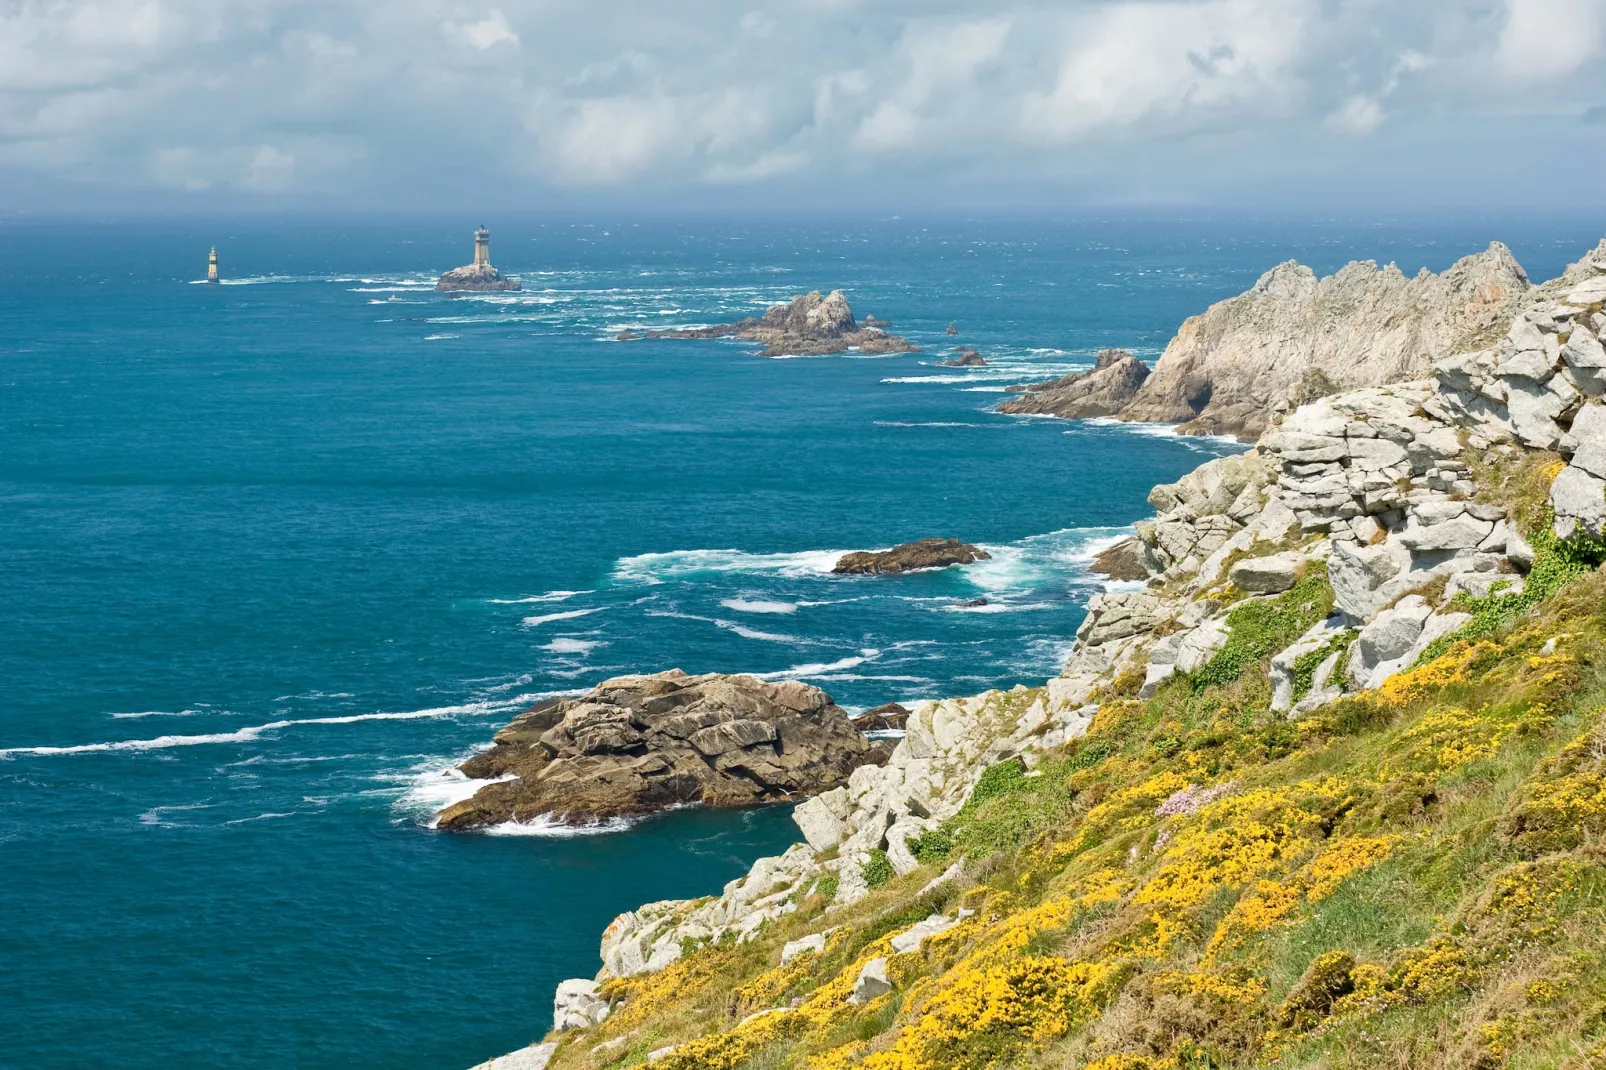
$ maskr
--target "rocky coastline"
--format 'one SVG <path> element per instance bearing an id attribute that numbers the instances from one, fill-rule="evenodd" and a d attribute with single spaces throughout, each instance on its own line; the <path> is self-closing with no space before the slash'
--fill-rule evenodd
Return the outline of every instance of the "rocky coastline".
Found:
<path id="1" fill-rule="evenodd" d="M 552 1038 L 522 1054 L 534 1066 L 602 1066 L 602 1053 L 633 1051 L 668 1070 L 737 1065 L 764 1052 L 833 1050 L 847 1067 L 879 1051 L 902 1067 L 982 1066 L 965 1045 L 999 1059 L 1095 1022 L 1070 1066 L 1161 1067 L 1205 1041 L 1255 1053 L 1262 1032 L 1284 1045 L 1379 1014 L 1533 981 L 1479 948 L 1517 937 L 1528 962 L 1550 934 L 1492 928 L 1505 897 L 1545 883 L 1545 865 L 1598 866 L 1573 850 L 1562 864 L 1523 843 L 1570 851 L 1576 829 L 1606 826 L 1581 808 L 1561 825 L 1541 825 L 1554 778 L 1597 776 L 1590 726 L 1569 751 L 1547 727 L 1600 644 L 1558 626 L 1597 628 L 1600 583 L 1558 607 L 1553 598 L 1569 583 L 1591 584 L 1606 542 L 1606 240 L 1553 281 L 1532 288 L 1499 245 L 1437 277 L 1342 271 L 1334 288 L 1396 300 L 1444 297 L 1399 333 L 1378 334 L 1376 301 L 1340 316 L 1312 275 L 1279 267 L 1253 292 L 1286 309 L 1234 334 L 1296 392 L 1250 409 L 1229 375 L 1219 408 L 1185 401 L 1199 426 L 1256 433 L 1253 450 L 1209 462 L 1148 496 L 1156 514 L 1109 554 L 1108 568 L 1145 586 L 1094 596 L 1060 675 L 1038 686 L 909 704 L 903 736 L 884 764 L 865 764 L 794 810 L 803 843 L 758 863 L 713 898 L 652 903 L 617 917 L 602 936 L 600 973 L 559 986 Z M 1421 944 L 1375 951 L 1379 966 L 1344 948 L 1303 956 L 1276 999 L 1243 957 L 1392 852 L 1451 850 L 1426 821 L 1467 806 L 1469 836 L 1518 844 L 1516 859 L 1451 918 L 1423 916 Z M 1509 796 L 1518 816 L 1484 813 L 1453 771 L 1495 756 L 1523 731 L 1552 747 L 1538 786 Z M 1329 354 L 1367 352 L 1372 386 L 1327 390 L 1272 356 L 1294 307 L 1323 321 L 1299 335 L 1327 338 Z M 651 978 L 707 985 L 686 958 L 735 962 L 750 943 L 768 956 L 722 1014 L 680 1005 Z M 1070 838 L 1004 841 L 1024 853 L 1002 862 L 961 846 L 984 814 L 1005 830 L 1048 805 L 1032 780 L 1070 793 L 1058 811 Z M 1133 411 L 1175 420 L 1186 377 L 1167 376 Z M 1021 1022 L 993 1032 L 972 1005 L 1008 997 Z M 1266 779 L 1285 755 L 1309 755 L 1291 788 Z M 1393 740 L 1380 760 L 1348 750 L 1350 737 Z M 1454 976 L 1440 988 L 1412 980 L 1432 960 Z M 886 1020 L 842 1042 L 838 1033 L 880 1007 Z M 1236 905 L 1203 918 L 1199 904 L 1230 893 Z M 1507 708 L 1530 695 L 1544 696 L 1523 721 Z M 1412 871 L 1397 871 L 1388 895 L 1412 892 Z M 1346 781 L 1339 757 L 1378 769 Z M 1430 1043 L 1464 1043 L 1453 1019 Z M 1551 612 L 1546 629 L 1522 631 L 1522 621 Z M 658 1005 L 698 1019 L 652 1018 Z M 1210 723 L 1207 712 L 1223 706 L 1237 718 Z"/>
<path id="2" fill-rule="evenodd" d="M 1114 417 L 1125 421 L 1175 423 L 1182 434 L 1231 435 L 1249 443 L 1297 406 L 1323 396 L 1370 385 L 1422 378 L 1443 355 L 1481 350 L 1494 342 L 1527 299 L 1532 284 L 1505 245 L 1496 242 L 1483 252 L 1463 258 L 1440 275 L 1425 270 L 1408 278 L 1393 263 L 1380 268 L 1373 261 L 1353 262 L 1327 278 L 1292 260 L 1266 271 L 1251 289 L 1185 321 L 1152 369 L 1118 351 L 1104 351 L 1093 371 L 1027 387 L 1023 396 L 1000 406 L 999 412 L 1079 418 Z"/>
<path id="3" fill-rule="evenodd" d="M 763 345 L 762 356 L 770 357 L 831 355 L 853 350 L 866 355 L 887 355 L 920 351 L 918 346 L 890 332 L 891 324 L 867 315 L 863 323 L 857 322 L 842 290 L 834 290 L 824 296 L 819 291 L 794 296 L 789 302 L 773 305 L 759 318 L 747 318 L 736 322 L 707 327 L 675 330 L 622 331 L 617 337 L 621 342 L 648 339 L 704 339 L 731 338 Z"/>

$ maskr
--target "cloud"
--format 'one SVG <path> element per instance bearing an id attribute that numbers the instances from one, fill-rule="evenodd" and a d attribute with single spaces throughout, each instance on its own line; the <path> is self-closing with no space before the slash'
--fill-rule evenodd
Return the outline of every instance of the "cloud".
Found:
<path id="1" fill-rule="evenodd" d="M 1509 0 L 1505 24 L 1499 38 L 1496 57 L 1498 65 L 1508 77 L 1521 82 L 1534 82 L 1571 75 L 1601 50 L 1601 36 L 1606 17 L 1601 0 Z"/>
<path id="2" fill-rule="evenodd" d="M 520 45 L 520 38 L 511 28 L 501 9 L 492 8 L 483 19 L 471 22 L 445 23 L 443 27 L 448 34 L 481 51 L 487 50 L 499 44 L 509 44 L 516 48 Z"/>
<path id="3" fill-rule="evenodd" d="M 1065 42 L 1052 87 L 1027 94 L 1022 103 L 1021 130 L 1025 136 L 1070 141 L 1095 133 L 1130 135 L 1198 130 L 1231 122 L 1251 122 L 1287 115 L 1307 93 L 1295 65 L 1313 17 L 1309 5 L 1301 0 L 1270 4 L 1247 0 L 1212 0 L 1206 3 L 1150 2 L 1105 5 L 1094 17 L 1069 23 L 1062 32 Z"/>
<path id="4" fill-rule="evenodd" d="M 962 182 L 980 190 L 1035 182 L 1170 202 L 1309 170 L 1373 175 L 1391 137 L 1436 146 L 1427 166 L 1452 179 L 1487 158 L 1543 160 L 1557 137 L 1588 138 L 1587 107 L 1606 98 L 1606 4 L 1601 0 L 1444 0 L 1428 5 L 1375 0 L 1086 0 L 1058 6 L 1012 0 L 779 0 L 761 7 L 729 0 L 671 7 L 639 0 L 331 0 L 8 0 L 0 5 L 0 198 L 24 188 L 96 205 L 178 195 L 214 200 L 426 204 L 463 189 L 465 170 L 522 204 L 541 191 L 706 191 L 708 204 L 722 204 L 731 185 L 781 183 L 798 190 Z"/>

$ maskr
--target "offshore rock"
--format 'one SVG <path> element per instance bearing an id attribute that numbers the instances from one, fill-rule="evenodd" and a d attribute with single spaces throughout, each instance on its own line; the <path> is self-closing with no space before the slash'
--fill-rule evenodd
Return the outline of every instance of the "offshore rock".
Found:
<path id="1" fill-rule="evenodd" d="M 859 551 L 846 554 L 839 559 L 832 571 L 837 574 L 893 574 L 924 569 L 941 568 L 953 565 L 967 565 L 979 560 L 989 560 L 991 555 L 973 545 L 962 543 L 956 538 L 930 538 L 895 546 L 885 551 Z"/>
<path id="2" fill-rule="evenodd" d="M 892 702 L 866 710 L 852 719 L 852 723 L 862 731 L 876 731 L 901 730 L 905 727 L 910 711 L 899 703 Z"/>
<path id="3" fill-rule="evenodd" d="M 679 330 L 635 332 L 626 330 L 618 336 L 622 342 L 650 338 L 693 339 L 731 338 L 764 344 L 762 355 L 767 357 L 828 355 L 855 349 L 862 354 L 892 354 L 919 351 L 919 347 L 888 331 L 890 324 L 868 315 L 862 325 L 856 321 L 843 291 L 835 290 L 823 296 L 817 291 L 795 296 L 789 302 L 771 306 L 760 319 L 748 318 L 729 324 Z"/>
<path id="4" fill-rule="evenodd" d="M 1106 349 L 1098 352 L 1093 370 L 1027 386 L 1023 397 L 1000 404 L 998 412 L 1019 415 L 1049 415 L 1067 418 L 1090 418 L 1114 416 L 1134 400 L 1150 374 L 1149 368 L 1126 350 Z"/>
<path id="5" fill-rule="evenodd" d="M 435 289 L 439 292 L 455 292 L 459 291 L 480 292 L 517 291 L 521 289 L 520 278 L 505 275 L 488 265 L 470 265 L 453 269 L 443 274 L 438 281 Z"/>
<path id="6" fill-rule="evenodd" d="M 954 367 L 963 367 L 986 366 L 987 362 L 976 348 L 968 346 L 961 346 L 955 348 L 955 356 L 946 360 L 939 362 L 941 366 Z"/>
<path id="7" fill-rule="evenodd" d="M 604 682 L 584 696 L 544 702 L 521 714 L 495 736 L 494 747 L 462 764 L 462 770 L 473 778 L 516 777 L 486 785 L 471 798 L 440 811 L 440 828 L 458 830 L 543 817 L 577 825 L 611 817 L 644 815 L 680 805 L 741 806 L 792 800 L 839 787 L 858 765 L 884 759 L 821 689 L 794 681 L 771 683 L 750 677 L 713 674 L 693 677 L 677 669 L 655 675 L 618 677 Z"/>
<path id="8" fill-rule="evenodd" d="M 1353 262 L 1325 280 L 1292 260 L 1265 273 L 1252 289 L 1185 321 L 1134 398 L 1118 412 L 1121 419 L 1181 423 L 1183 433 L 1233 434 L 1249 442 L 1266 429 L 1274 415 L 1330 393 L 1424 377 L 1441 356 L 1486 344 L 1485 336 L 1499 336 L 1530 283 L 1505 245 L 1495 242 L 1483 253 L 1464 258 L 1439 276 L 1425 270 L 1410 279 L 1391 264 L 1379 270 L 1374 262 Z"/>

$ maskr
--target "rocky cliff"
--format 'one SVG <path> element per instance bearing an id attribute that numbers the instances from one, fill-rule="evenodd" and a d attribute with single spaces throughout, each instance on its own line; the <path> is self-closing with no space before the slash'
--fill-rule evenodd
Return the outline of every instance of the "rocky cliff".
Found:
<path id="1" fill-rule="evenodd" d="M 653 903 L 618 917 L 603 935 L 599 976 L 565 982 L 555 1002 L 555 1036 L 538 1055 L 560 1068 L 651 1063 L 666 1070 L 776 1066 L 924 1070 L 1045 1067 L 1139 1070 L 1195 1066 L 1588 1066 L 1606 1056 L 1599 997 L 1606 983 L 1606 591 L 1606 349 L 1606 241 L 1480 348 L 1438 356 L 1428 378 L 1340 393 L 1289 411 L 1244 455 L 1216 460 L 1150 494 L 1156 517 L 1137 525 L 1135 560 L 1149 578 L 1144 588 L 1095 596 L 1060 676 L 1041 686 L 910 705 L 904 737 L 884 766 L 865 766 L 794 812 L 804 843 L 758 864 L 712 899 Z"/>
<path id="2" fill-rule="evenodd" d="M 1000 404 L 997 411 L 1019 415 L 1047 415 L 1076 419 L 1115 416 L 1132 403 L 1150 374 L 1149 368 L 1130 353 L 1120 349 L 1106 349 L 1098 352 L 1094 368 L 1089 371 L 1026 386 L 1019 398 Z"/>
<path id="3" fill-rule="evenodd" d="M 652 813 L 680 805 L 742 806 L 793 799 L 838 787 L 858 764 L 885 759 L 820 688 L 792 681 L 771 683 L 744 676 L 692 676 L 675 669 L 654 675 L 613 678 L 578 698 L 549 700 L 523 713 L 495 735 L 493 747 L 464 763 L 461 770 L 474 779 L 499 779 L 439 813 L 437 826 L 452 831 L 541 818 L 576 823 Z"/>
<path id="4" fill-rule="evenodd" d="M 1530 287 L 1525 273 L 1505 246 L 1495 242 L 1485 252 L 1464 258 L 1439 276 L 1425 270 L 1409 278 L 1391 264 L 1380 269 L 1372 261 L 1353 263 L 1322 280 L 1309 268 L 1289 260 L 1264 274 L 1252 289 L 1185 321 L 1139 389 L 1119 410 L 1120 419 L 1180 423 L 1185 433 L 1232 434 L 1252 442 L 1275 417 L 1319 396 L 1340 391 L 1421 378 L 1442 355 L 1482 347 L 1509 322 Z"/>
<path id="5" fill-rule="evenodd" d="M 619 340 L 629 341 L 647 338 L 702 339 L 729 337 L 765 345 L 761 355 L 769 357 L 830 355 L 853 349 L 863 354 L 892 354 L 919 351 L 919 347 L 888 331 L 891 325 L 868 315 L 862 324 L 857 322 L 841 289 L 822 296 L 818 291 L 795 296 L 788 302 L 771 306 L 761 318 L 747 318 L 734 323 L 682 330 L 636 332 L 628 330 L 619 334 Z"/>

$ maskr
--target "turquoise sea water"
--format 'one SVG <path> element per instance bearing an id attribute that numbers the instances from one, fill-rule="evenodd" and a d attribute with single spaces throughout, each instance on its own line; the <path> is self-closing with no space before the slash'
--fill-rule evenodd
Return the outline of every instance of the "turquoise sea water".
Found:
<path id="1" fill-rule="evenodd" d="M 1056 670 L 1096 583 L 1084 570 L 1093 550 L 1146 512 L 1146 490 L 1233 446 L 1140 428 L 1001 417 L 990 412 L 1005 385 L 1087 367 L 1097 347 L 1121 344 L 1153 359 L 1181 320 L 1293 255 L 1329 272 L 1356 255 L 1437 269 L 1501 236 L 1537 278 L 1553 274 L 1599 237 L 1587 227 L 1486 220 L 1407 226 L 1212 220 L 763 222 L 493 220 L 493 260 L 524 278 L 524 293 L 447 299 L 429 290 L 434 274 L 467 260 L 473 220 L 26 222 L 0 225 L 0 1066 L 460 1068 L 540 1036 L 557 979 L 595 972 L 599 931 L 615 913 L 651 899 L 705 894 L 795 838 L 786 811 L 673 813 L 623 832 L 561 838 L 540 827 L 452 837 L 427 828 L 430 812 L 465 789 L 448 771 L 532 697 L 669 667 L 804 677 L 852 707 L 1039 681 Z M 726 321 L 805 289 L 836 287 L 928 350 L 898 358 L 763 360 L 731 342 L 613 342 L 619 329 Z M 986 545 L 994 560 L 970 569 L 895 578 L 831 578 L 837 552 L 950 534 Z M 978 346 L 990 367 L 959 370 L 932 366 L 954 342 Z M 209 245 L 218 246 L 227 284 L 197 286 Z"/>

